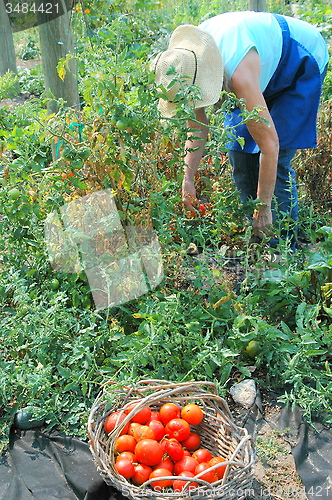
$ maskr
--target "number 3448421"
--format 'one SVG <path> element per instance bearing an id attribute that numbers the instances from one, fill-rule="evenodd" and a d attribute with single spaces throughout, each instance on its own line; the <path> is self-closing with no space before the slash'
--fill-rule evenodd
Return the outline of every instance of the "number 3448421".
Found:
<path id="1" fill-rule="evenodd" d="M 53 14 L 59 14 L 59 3 L 48 2 L 46 3 L 40 2 L 34 3 L 36 2 L 7 2 L 5 5 L 7 14 L 23 14 L 32 12 L 36 13 Z"/>

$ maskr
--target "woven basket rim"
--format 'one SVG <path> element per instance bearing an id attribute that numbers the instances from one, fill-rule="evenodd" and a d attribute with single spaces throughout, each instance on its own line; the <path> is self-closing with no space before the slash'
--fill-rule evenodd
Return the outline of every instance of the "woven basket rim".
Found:
<path id="1" fill-rule="evenodd" d="M 88 420 L 88 434 L 91 453 L 99 471 L 107 483 L 119 490 L 126 496 L 134 500 L 140 500 L 147 498 L 154 500 L 161 500 L 167 498 L 178 500 L 193 498 L 207 498 L 206 494 L 211 494 L 212 487 L 214 499 L 240 500 L 241 496 L 224 495 L 228 491 L 242 485 L 245 490 L 251 485 L 255 460 L 251 437 L 246 429 L 240 427 L 235 423 L 227 403 L 218 393 L 215 383 L 208 381 L 173 382 L 156 379 L 139 380 L 139 381 L 129 386 L 121 383 L 107 382 L 103 385 L 91 409 Z M 181 493 L 165 491 L 158 492 L 147 486 L 151 480 L 139 486 L 133 484 L 121 477 L 114 468 L 114 464 L 109 457 L 114 455 L 114 443 L 124 427 L 139 410 L 146 406 L 157 407 L 167 401 L 202 400 L 204 405 L 205 419 L 209 429 L 218 430 L 214 439 L 218 439 L 219 447 L 232 442 L 232 454 L 226 458 L 226 467 L 224 477 L 213 484 L 200 484 L 196 490 L 185 490 Z M 125 408 L 134 402 L 138 402 L 134 407 L 106 438 L 103 428 L 103 422 L 111 412 L 116 411 L 123 414 Z M 219 428 L 224 430 L 225 434 L 220 439 Z M 205 483 L 198 475 L 198 483 Z M 205 390 L 210 389 L 211 393 Z M 196 478 L 187 478 L 191 480 Z"/>

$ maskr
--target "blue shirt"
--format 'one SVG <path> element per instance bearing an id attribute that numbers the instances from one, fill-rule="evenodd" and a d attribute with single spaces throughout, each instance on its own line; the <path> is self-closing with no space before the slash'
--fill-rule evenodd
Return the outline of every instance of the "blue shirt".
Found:
<path id="1" fill-rule="evenodd" d="M 229 80 L 240 62 L 250 49 L 255 48 L 260 56 L 261 66 L 260 85 L 278 134 L 280 149 L 292 149 L 312 147 L 316 146 L 316 120 L 322 81 L 329 57 L 326 43 L 317 29 L 308 23 L 289 17 L 263 12 L 232 12 L 218 15 L 202 23 L 199 27 L 212 35 L 220 50 L 225 67 L 225 72 Z M 236 140 L 230 145 L 230 149 L 241 150 L 253 153 L 260 151 L 250 135 L 245 125 L 239 125 L 236 130 L 237 136 L 246 139 L 243 149 Z M 238 108 L 225 119 L 225 125 L 237 126 L 241 120 Z"/>

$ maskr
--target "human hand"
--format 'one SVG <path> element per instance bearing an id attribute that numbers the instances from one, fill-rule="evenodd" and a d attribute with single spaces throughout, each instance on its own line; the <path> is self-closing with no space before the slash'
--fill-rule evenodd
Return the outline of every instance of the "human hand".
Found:
<path id="1" fill-rule="evenodd" d="M 192 212 L 195 212 L 196 210 L 193 205 L 197 205 L 198 201 L 196 195 L 196 190 L 194 185 L 194 181 L 186 178 L 187 177 L 184 177 L 182 185 L 182 201 L 186 208 Z"/>
<path id="2" fill-rule="evenodd" d="M 272 230 L 272 213 L 271 208 L 265 205 L 261 205 L 259 208 L 254 211 L 253 216 L 253 221 L 252 226 L 254 235 L 262 239 L 264 236 L 271 237 L 275 236 L 275 234 Z"/>

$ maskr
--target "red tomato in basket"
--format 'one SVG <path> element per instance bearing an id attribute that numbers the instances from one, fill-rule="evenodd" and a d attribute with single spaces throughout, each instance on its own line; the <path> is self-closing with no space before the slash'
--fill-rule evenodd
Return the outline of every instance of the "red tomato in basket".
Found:
<path id="1" fill-rule="evenodd" d="M 165 426 L 170 420 L 171 420 L 175 418 L 179 418 L 181 412 L 179 406 L 174 403 L 164 403 L 166 404 L 162 405 L 159 411 L 161 420 Z"/>
<path id="2" fill-rule="evenodd" d="M 190 432 L 190 424 L 186 421 L 180 418 L 176 418 L 171 420 L 166 424 L 165 429 L 166 433 L 169 437 L 170 438 L 174 438 L 178 440 L 178 441 L 182 441 L 184 440 L 189 436 Z"/>
<path id="3" fill-rule="evenodd" d="M 131 461 L 124 459 L 115 462 L 115 468 L 119 474 L 125 478 L 125 479 L 129 479 L 134 475 L 135 471 L 133 463 Z"/>
<path id="4" fill-rule="evenodd" d="M 147 425 L 153 432 L 154 434 L 154 439 L 158 441 L 159 441 L 164 437 L 165 433 L 165 428 L 161 421 L 155 420 L 150 420 Z"/>
<path id="5" fill-rule="evenodd" d="M 215 456 L 217 457 L 214 457 L 208 462 L 210 466 L 215 466 L 213 465 L 221 464 L 226 461 L 223 457 L 219 456 Z M 214 470 L 219 480 L 220 478 L 221 480 L 224 475 L 226 467 L 226 465 L 220 465 L 219 467 Z"/>
<path id="6" fill-rule="evenodd" d="M 139 424 L 139 426 L 135 428 L 133 435 L 133 436 L 137 442 L 143 439 L 155 439 L 155 435 L 152 429 L 148 426 Z"/>
<path id="7" fill-rule="evenodd" d="M 122 434 L 117 438 L 115 442 L 115 446 L 114 450 L 116 454 L 126 451 L 134 452 L 135 447 L 137 443 L 136 439 L 134 437 L 127 434 Z"/>
<path id="8" fill-rule="evenodd" d="M 148 423 L 152 420 L 156 420 L 161 422 L 161 419 L 159 411 L 153 410 L 152 409 L 150 418 L 148 422 Z"/>
<path id="9" fill-rule="evenodd" d="M 170 479 L 162 479 L 151 482 L 150 485 L 155 490 L 159 491 L 164 488 L 172 485 L 174 480 Z M 159 468 L 152 471 L 150 475 L 149 479 L 156 478 L 161 478 L 169 476 L 173 475 L 172 474 L 168 469 L 163 468 Z"/>
<path id="10" fill-rule="evenodd" d="M 110 414 L 106 419 L 104 423 L 104 429 L 107 434 L 108 434 L 114 429 L 116 425 L 121 422 L 126 418 L 126 414 L 119 412 L 121 411 L 115 411 Z M 124 434 L 128 434 L 127 433 L 129 427 L 129 423 L 124 426 L 124 427 L 120 433 L 120 435 Z"/>
<path id="11" fill-rule="evenodd" d="M 131 417 L 131 422 L 142 424 L 146 424 L 149 420 L 151 415 L 151 407 L 147 406 L 138 411 L 138 413 Z M 132 403 L 126 408 L 125 413 L 128 414 L 136 407 L 138 403 Z"/>
<path id="12" fill-rule="evenodd" d="M 199 462 L 201 463 L 203 462 L 207 462 L 212 459 L 212 455 L 209 450 L 208 450 L 204 448 L 200 448 L 193 452 L 192 456 Z"/>
<path id="13" fill-rule="evenodd" d="M 116 458 L 116 463 L 118 460 L 125 459 L 131 461 L 132 463 L 136 463 L 137 461 L 137 459 L 133 452 L 125 451 L 123 452 L 121 452 Z"/>
<path id="14" fill-rule="evenodd" d="M 190 424 L 194 425 L 198 425 L 203 419 L 204 414 L 202 410 L 197 404 L 191 403 L 184 406 L 181 411 L 181 417 L 185 420 Z"/>
<path id="15" fill-rule="evenodd" d="M 183 490 L 186 485 L 188 485 L 186 489 L 187 490 L 192 490 L 198 487 L 198 483 L 193 481 L 193 482 L 188 483 L 188 481 L 179 479 L 175 479 L 173 482 L 173 487 L 174 491 L 179 492 Z M 191 478 L 194 477 L 194 473 L 190 471 L 183 471 L 176 475 L 182 476 L 187 478 Z"/>
<path id="16" fill-rule="evenodd" d="M 201 440 L 200 436 L 196 433 L 194 432 L 190 432 L 188 437 L 180 443 L 189 451 L 194 451 L 198 449 L 199 448 L 201 444 Z"/>
<path id="17" fill-rule="evenodd" d="M 139 462 L 146 465 L 153 466 L 160 462 L 163 457 L 163 450 L 160 443 L 158 441 L 151 439 L 141 439 L 137 444 L 134 452 Z"/>
<path id="18" fill-rule="evenodd" d="M 199 478 L 204 480 L 210 483 L 215 483 L 218 479 L 218 477 L 214 470 L 211 470 L 199 476 Z M 201 473 L 210 468 L 211 466 L 206 462 L 201 462 L 203 463 L 199 463 L 195 470 L 195 474 L 196 476 Z"/>
<path id="19" fill-rule="evenodd" d="M 196 459 L 191 456 L 186 456 L 181 459 L 181 460 L 176 462 L 174 466 L 174 471 L 175 475 L 179 475 L 181 473 L 179 472 L 188 471 L 194 473 L 196 468 L 199 463 Z"/>
<path id="20" fill-rule="evenodd" d="M 152 471 L 152 468 L 147 465 L 143 464 L 136 464 L 138 465 L 134 465 L 134 473 L 132 477 L 131 478 L 134 483 L 134 484 L 139 485 L 143 484 L 144 482 L 148 480 L 150 475 Z"/>
<path id="21" fill-rule="evenodd" d="M 173 473 L 174 467 L 174 463 L 171 459 L 170 457 L 165 457 L 167 458 L 164 458 L 155 466 L 152 468 L 155 469 L 162 468 L 167 469 L 172 473 Z"/>
<path id="22" fill-rule="evenodd" d="M 184 455 L 184 450 L 180 442 L 175 439 L 171 438 L 173 439 L 166 440 L 165 439 L 166 443 L 165 447 L 166 451 L 170 458 L 174 461 L 178 461 L 182 459 Z"/>

